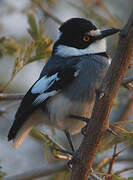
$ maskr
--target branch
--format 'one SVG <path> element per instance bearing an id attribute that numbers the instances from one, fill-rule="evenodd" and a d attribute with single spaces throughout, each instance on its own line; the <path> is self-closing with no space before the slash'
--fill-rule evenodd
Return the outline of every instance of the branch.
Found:
<path id="1" fill-rule="evenodd" d="M 116 159 L 118 155 L 116 154 L 117 144 L 114 146 L 114 152 L 111 160 L 109 166 L 108 174 L 112 174 L 113 167 L 115 160 Z"/>
<path id="2" fill-rule="evenodd" d="M 122 85 L 126 88 L 130 90 L 133 90 L 133 85 L 131 83 L 133 80 L 133 75 L 132 77 L 128 77 L 123 79 Z"/>
<path id="3" fill-rule="evenodd" d="M 128 167 L 130 168 L 125 168 L 116 172 L 115 175 L 118 175 L 127 171 L 132 170 L 133 170 L 133 167 Z"/>
<path id="4" fill-rule="evenodd" d="M 16 94 L 12 94 L 4 93 L 0 93 L 0 100 L 19 100 L 23 99 L 24 95 L 25 94 L 18 94 L 20 93 Z"/>
<path id="5" fill-rule="evenodd" d="M 122 84 L 123 86 L 129 90 L 133 90 L 133 85 L 130 83 L 133 82 L 133 76 L 130 77 L 124 78 Z"/>
<path id="6" fill-rule="evenodd" d="M 38 168 L 31 170 L 28 171 L 17 175 L 10 176 L 6 176 L 2 179 L 5 180 L 29 180 L 46 176 L 51 175 L 55 173 L 60 172 L 66 170 L 67 164 L 68 163 L 58 163 L 49 165 L 39 168 Z"/>
<path id="7" fill-rule="evenodd" d="M 104 92 L 104 95 L 100 100 L 97 95 L 95 105 L 93 109 L 92 116 L 89 124 L 88 122 L 87 131 L 88 136 L 84 138 L 80 146 L 75 155 L 77 160 L 73 164 L 71 176 L 71 180 L 87 180 L 90 173 L 89 169 L 91 169 L 94 158 L 98 149 L 98 145 L 99 145 L 106 130 L 109 126 L 109 116 L 113 102 L 113 100 L 122 82 L 122 80 L 124 76 L 128 69 L 132 55 L 133 55 L 133 11 L 127 23 L 122 31 L 121 31 L 119 40 L 115 55 L 110 66 L 106 76 L 104 79 L 100 88 L 101 92 Z"/>
<path id="8" fill-rule="evenodd" d="M 124 86 L 124 84 L 133 82 L 133 76 L 125 78 L 124 78 L 122 83 Z"/>
<path id="9" fill-rule="evenodd" d="M 110 156 L 105 158 L 100 162 L 93 165 L 96 167 L 96 169 L 100 169 L 108 164 L 109 162 L 112 158 L 112 156 Z M 118 157 L 116 160 L 116 162 L 125 162 L 123 161 L 128 162 L 133 162 L 133 158 L 129 156 L 124 156 L 126 157 L 121 156 L 123 157 Z"/>
<path id="10" fill-rule="evenodd" d="M 4 107 L 0 107 L 0 115 L 4 114 L 5 113 L 9 110 L 18 105 L 18 101 L 17 103 L 15 102 L 16 103 L 12 103 L 8 105 L 7 105 Z"/>
<path id="11" fill-rule="evenodd" d="M 64 23 L 63 22 L 50 12 L 48 12 L 50 11 L 46 9 L 41 1 L 37 0 L 32 0 L 32 2 L 38 6 L 46 16 L 47 16 L 54 20 L 56 23 L 60 24 Z"/>
<path id="12" fill-rule="evenodd" d="M 119 121 L 123 122 L 128 120 L 130 115 L 131 115 L 133 107 L 133 93 L 132 91 L 128 98 L 127 102 L 121 114 L 117 120 L 116 122 L 120 122 Z"/>

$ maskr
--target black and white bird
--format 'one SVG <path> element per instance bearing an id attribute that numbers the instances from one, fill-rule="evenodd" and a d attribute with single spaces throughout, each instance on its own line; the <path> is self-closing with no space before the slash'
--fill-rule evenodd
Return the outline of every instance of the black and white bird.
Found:
<path id="1" fill-rule="evenodd" d="M 19 146 L 23 141 L 26 136 L 33 127 L 40 125 L 47 125 L 62 130 L 67 134 L 75 134 L 81 131 L 81 128 L 86 124 L 83 121 L 77 120 L 76 116 L 81 117 L 90 118 L 95 101 L 96 93 L 107 71 L 110 64 L 110 59 L 106 52 L 106 43 L 105 38 L 111 35 L 120 31 L 119 29 L 111 28 L 112 29 L 102 30 L 98 29 L 93 23 L 86 19 L 80 18 L 72 18 L 62 24 L 59 29 L 60 33 L 59 36 L 55 42 L 53 48 L 52 56 L 51 57 L 44 67 L 41 73 L 39 78 L 33 85 L 26 94 L 23 99 L 16 113 L 14 122 L 9 132 L 8 136 L 8 140 L 13 140 L 14 147 Z"/>

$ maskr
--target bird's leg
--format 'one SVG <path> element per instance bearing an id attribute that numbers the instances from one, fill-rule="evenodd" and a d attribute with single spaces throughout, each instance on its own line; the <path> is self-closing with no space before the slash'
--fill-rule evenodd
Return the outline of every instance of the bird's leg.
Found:
<path id="1" fill-rule="evenodd" d="M 74 147 L 71 136 L 69 132 L 69 131 L 66 130 L 64 131 L 70 146 L 73 153 L 75 151 Z"/>
<path id="2" fill-rule="evenodd" d="M 72 168 L 72 164 L 74 163 L 76 158 L 75 157 L 75 152 L 76 152 L 73 144 L 71 136 L 69 132 L 69 131 L 66 130 L 64 131 L 67 138 L 72 151 L 72 155 L 71 153 L 72 157 L 72 159 L 68 161 L 68 167 L 71 168 Z"/>
<path id="3" fill-rule="evenodd" d="M 64 132 L 66 136 L 72 151 L 71 152 L 67 150 L 63 149 L 59 149 L 61 148 L 57 149 L 56 147 L 56 150 L 65 154 L 69 154 L 71 156 L 71 160 L 68 161 L 68 167 L 71 168 L 73 163 L 74 162 L 76 158 L 75 159 L 75 154 L 76 152 L 72 141 L 71 136 L 69 132 L 70 131 L 65 130 Z"/>
<path id="4" fill-rule="evenodd" d="M 86 125 L 81 129 L 81 133 L 85 136 L 87 136 L 86 131 L 88 123 L 90 119 L 88 118 L 83 117 L 75 115 L 71 115 L 70 118 L 76 119 L 82 121 L 86 123 Z"/>
<path id="5" fill-rule="evenodd" d="M 75 151 L 74 146 L 72 142 L 71 136 L 69 132 L 70 131 L 65 130 L 64 132 L 66 136 L 72 151 L 69 151 L 63 148 L 55 148 L 56 150 L 65 154 L 67 154 L 71 156 L 73 156 L 73 154 Z"/>
<path id="6" fill-rule="evenodd" d="M 81 133 L 85 136 L 87 136 L 86 129 L 87 131 L 87 126 L 89 122 L 90 119 L 88 118 L 83 117 L 74 115 L 71 115 L 70 117 L 75 119 L 80 120 L 87 123 L 86 124 L 81 130 Z M 107 132 L 108 132 L 116 136 L 119 135 L 109 127 L 107 130 Z"/>
<path id="7" fill-rule="evenodd" d="M 87 118 L 75 115 L 70 115 L 70 119 L 71 118 L 83 121 L 84 122 L 88 123 L 89 119 L 90 118 Z"/>

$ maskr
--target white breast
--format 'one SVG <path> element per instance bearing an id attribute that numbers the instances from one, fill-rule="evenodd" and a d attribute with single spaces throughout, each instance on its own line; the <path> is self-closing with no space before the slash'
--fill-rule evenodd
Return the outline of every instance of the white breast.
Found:
<path id="1" fill-rule="evenodd" d="M 91 104 L 87 103 L 87 104 L 82 102 L 82 103 L 76 101 L 74 102 L 71 101 L 66 97 L 62 94 L 59 94 L 54 97 L 47 103 L 47 107 L 49 112 L 51 124 L 56 127 L 63 130 L 67 130 L 72 134 L 74 134 L 80 132 L 82 127 L 86 124 L 85 123 L 81 121 L 76 119 L 77 120 L 69 118 L 70 115 L 75 115 L 84 117 L 88 117 L 89 118 L 91 114 L 94 103 Z"/>

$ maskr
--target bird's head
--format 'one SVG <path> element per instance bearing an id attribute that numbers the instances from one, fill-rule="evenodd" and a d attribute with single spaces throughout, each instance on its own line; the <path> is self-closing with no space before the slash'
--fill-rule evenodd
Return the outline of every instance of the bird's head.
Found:
<path id="1" fill-rule="evenodd" d="M 57 39 L 54 44 L 54 47 L 53 52 L 58 55 L 61 56 L 65 57 L 74 56 L 78 56 L 86 54 L 91 54 L 103 52 L 106 52 L 106 45 L 105 38 L 116 33 L 120 31 L 120 29 L 110 28 L 112 29 L 102 30 L 98 29 L 93 23 L 86 19 L 80 18 L 71 18 L 62 24 L 59 29 L 60 31 L 59 37 Z"/>

